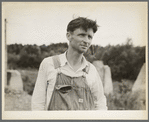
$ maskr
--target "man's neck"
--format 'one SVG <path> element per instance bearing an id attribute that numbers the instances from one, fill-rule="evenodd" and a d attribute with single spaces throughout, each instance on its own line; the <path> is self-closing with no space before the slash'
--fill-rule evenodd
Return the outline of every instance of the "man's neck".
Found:
<path id="1" fill-rule="evenodd" d="M 76 71 L 81 65 L 82 61 L 83 53 L 81 54 L 75 51 L 68 49 L 66 56 L 69 63 Z"/>

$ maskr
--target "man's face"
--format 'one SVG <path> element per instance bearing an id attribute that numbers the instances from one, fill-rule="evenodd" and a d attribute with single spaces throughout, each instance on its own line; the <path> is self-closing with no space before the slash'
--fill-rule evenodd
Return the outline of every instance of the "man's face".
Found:
<path id="1" fill-rule="evenodd" d="M 78 28 L 77 30 L 76 28 L 74 32 L 69 32 L 67 33 L 67 37 L 70 43 L 69 44 L 70 48 L 74 49 L 73 50 L 78 52 L 79 53 L 83 53 L 87 51 L 91 44 L 94 34 L 93 29 L 89 28 L 90 29 L 86 29 L 88 30 L 86 31 L 81 28 Z"/>

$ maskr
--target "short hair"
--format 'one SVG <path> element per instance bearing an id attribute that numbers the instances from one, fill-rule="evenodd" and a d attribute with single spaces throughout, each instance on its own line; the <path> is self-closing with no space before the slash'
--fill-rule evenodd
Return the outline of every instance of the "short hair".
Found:
<path id="1" fill-rule="evenodd" d="M 83 30 L 87 31 L 88 28 L 92 28 L 94 33 L 96 33 L 97 30 L 99 26 L 95 23 L 97 22 L 90 19 L 88 19 L 84 17 L 79 17 L 75 19 L 74 19 L 71 21 L 69 23 L 67 27 L 67 32 L 74 32 L 74 30 L 78 28 L 82 28 Z"/>

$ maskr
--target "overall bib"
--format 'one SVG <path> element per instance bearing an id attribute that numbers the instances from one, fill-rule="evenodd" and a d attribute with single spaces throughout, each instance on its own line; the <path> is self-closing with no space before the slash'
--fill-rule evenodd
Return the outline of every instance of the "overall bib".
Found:
<path id="1" fill-rule="evenodd" d="M 54 56 L 53 59 L 53 61 L 55 69 L 58 69 L 57 77 L 56 78 L 56 82 L 54 88 L 54 89 L 49 106 L 48 105 L 48 110 L 95 110 L 95 107 L 93 97 L 90 90 L 89 86 L 87 84 L 86 78 L 86 74 L 87 74 L 89 70 L 89 66 L 88 66 L 82 71 L 84 74 L 83 76 L 75 77 L 71 77 L 66 75 L 61 72 L 60 67 L 60 61 L 58 56 Z"/>

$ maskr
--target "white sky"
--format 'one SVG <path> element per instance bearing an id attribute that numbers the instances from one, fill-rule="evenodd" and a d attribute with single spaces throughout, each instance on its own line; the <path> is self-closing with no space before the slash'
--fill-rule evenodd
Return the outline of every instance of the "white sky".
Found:
<path id="1" fill-rule="evenodd" d="M 90 19 L 96 20 L 100 27 L 94 36 L 92 44 L 97 44 L 103 46 L 105 46 L 109 44 L 114 45 L 119 44 L 126 43 L 127 38 L 131 38 L 135 46 L 142 46 L 146 45 L 148 35 L 147 34 L 148 27 L 147 22 L 148 22 L 147 17 L 148 19 L 147 12 L 148 8 L 147 7 L 147 2 L 77 2 L 39 2 L 41 3 L 33 2 L 3 2 L 2 6 L 3 18 L 3 22 L 6 17 L 7 21 L 8 21 L 7 26 L 7 44 L 21 43 L 24 44 L 35 44 L 40 45 L 44 44 L 48 45 L 52 43 L 64 42 L 68 42 L 66 38 L 66 28 L 68 23 L 75 17 L 80 16 L 87 17 Z"/>

